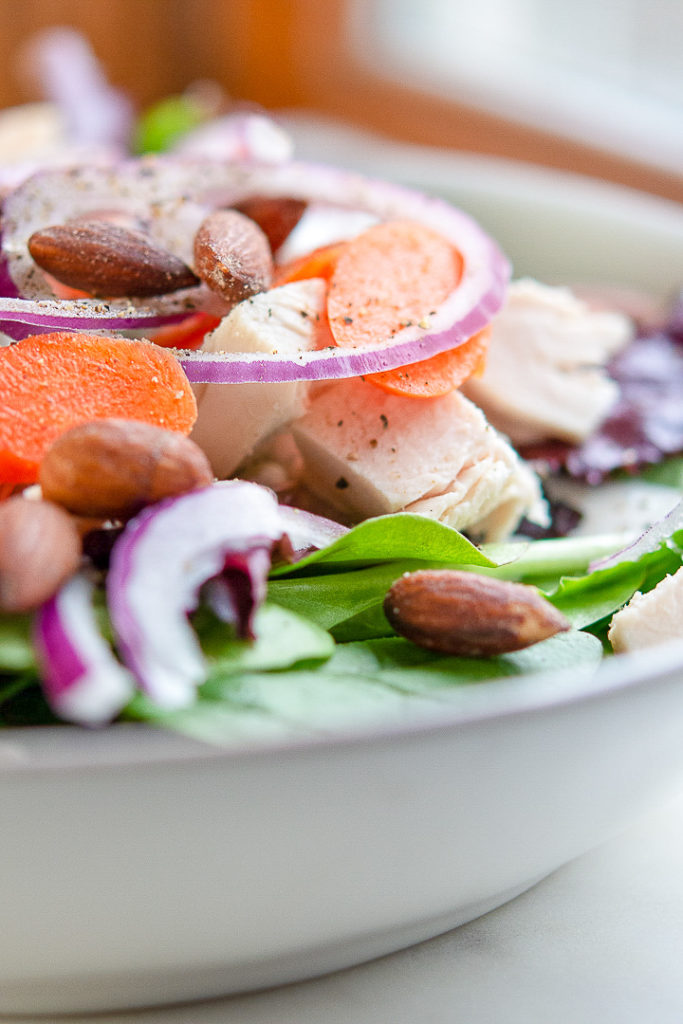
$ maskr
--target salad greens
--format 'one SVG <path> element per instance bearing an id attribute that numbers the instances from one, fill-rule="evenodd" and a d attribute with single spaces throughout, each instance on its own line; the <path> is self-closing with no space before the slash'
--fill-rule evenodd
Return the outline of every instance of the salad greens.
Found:
<path id="1" fill-rule="evenodd" d="M 267 600 L 255 616 L 255 642 L 240 640 L 203 605 L 192 620 L 210 667 L 192 707 L 165 712 L 140 693 L 135 696 L 121 717 L 173 729 L 210 743 L 238 743 L 256 737 L 278 737 L 330 730 L 344 724 L 409 717 L 418 708 L 452 704 L 465 687 L 489 680 L 572 666 L 596 667 L 602 659 L 604 622 L 638 590 L 647 590 L 683 564 L 683 520 L 680 508 L 669 518 L 674 532 L 663 538 L 655 528 L 630 549 L 601 568 L 598 560 L 624 547 L 623 537 L 568 538 L 477 547 L 460 534 L 438 522 L 403 513 L 365 521 L 327 547 L 291 565 L 278 565 L 272 570 Z M 573 629 L 522 651 L 493 658 L 462 658 L 435 654 L 394 635 L 381 609 L 387 588 L 403 573 L 416 568 L 457 567 L 536 585 L 572 621 Z M 30 620 L 25 615 L 0 618 L 0 726 L 55 721 L 41 697 L 30 637 Z"/>

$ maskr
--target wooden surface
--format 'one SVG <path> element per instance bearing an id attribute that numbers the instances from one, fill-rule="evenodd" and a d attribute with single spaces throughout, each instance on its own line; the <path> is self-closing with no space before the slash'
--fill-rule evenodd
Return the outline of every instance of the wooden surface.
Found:
<path id="1" fill-rule="evenodd" d="M 17 70 L 17 56 L 23 43 L 34 31 L 49 25 L 70 24 L 85 32 L 113 82 L 125 88 L 140 107 L 205 77 L 218 81 L 233 99 L 250 100 L 271 108 L 306 107 L 403 140 L 513 158 L 568 169 L 622 183 L 683 201 L 683 167 L 678 175 L 553 136 L 374 76 L 355 61 L 345 33 L 345 0 L 0 0 L 0 107 L 32 98 L 30 83 Z"/>

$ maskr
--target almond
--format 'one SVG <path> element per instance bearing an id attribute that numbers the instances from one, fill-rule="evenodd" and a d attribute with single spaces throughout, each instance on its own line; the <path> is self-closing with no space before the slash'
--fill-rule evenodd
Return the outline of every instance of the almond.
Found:
<path id="1" fill-rule="evenodd" d="M 146 423 L 120 419 L 102 419 L 79 425 L 61 434 L 48 450 L 41 463 L 39 475 L 43 496 L 80 516 L 126 519 L 147 505 L 212 483 L 214 478 L 209 462 L 201 449 L 185 435 Z"/>
<path id="2" fill-rule="evenodd" d="M 81 541 L 71 517 L 61 508 L 45 500 L 32 500 L 18 495 L 0 503 L 0 611 L 7 613 L 25 612 L 36 608 L 53 595 L 57 590 L 79 567 L 81 559 Z"/>
<path id="3" fill-rule="evenodd" d="M 234 208 L 248 217 L 258 225 L 267 237 L 272 252 L 276 253 L 302 217 L 307 205 L 306 201 L 285 197 L 254 196 L 239 203 L 235 204 Z"/>
<path id="4" fill-rule="evenodd" d="M 471 657 L 499 655 L 524 648 L 570 628 L 570 623 L 534 587 L 500 580 L 472 572 L 449 570 L 421 570 L 406 574 L 396 581 L 387 594 L 384 604 L 385 615 L 396 632 L 420 646 L 446 654 Z"/>
<path id="5" fill-rule="evenodd" d="M 254 221 L 236 210 L 217 210 L 204 220 L 195 236 L 194 247 L 195 270 L 208 287 L 232 304 L 237 303 L 268 288 L 272 282 L 273 266 L 271 250 L 267 237 Z"/>
<path id="6" fill-rule="evenodd" d="M 61 283 L 101 298 L 141 297 L 167 293 L 198 284 L 198 279 L 184 262 L 158 245 L 142 232 L 129 229 L 102 217 L 90 220 L 76 220 L 66 224 L 47 227 L 34 233 L 28 240 L 29 252 L 37 265 Z"/>

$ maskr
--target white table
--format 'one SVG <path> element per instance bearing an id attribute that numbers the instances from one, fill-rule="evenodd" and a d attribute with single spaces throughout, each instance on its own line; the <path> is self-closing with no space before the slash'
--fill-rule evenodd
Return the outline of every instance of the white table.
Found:
<path id="1" fill-rule="evenodd" d="M 650 816 L 626 834 L 570 864 L 521 897 L 481 919 L 421 945 L 368 964 L 313 981 L 271 991 L 202 1004 L 126 1014 L 68 1018 L 74 1024 L 455 1024 L 680 1024 L 683 1019 L 683 797 Z"/>

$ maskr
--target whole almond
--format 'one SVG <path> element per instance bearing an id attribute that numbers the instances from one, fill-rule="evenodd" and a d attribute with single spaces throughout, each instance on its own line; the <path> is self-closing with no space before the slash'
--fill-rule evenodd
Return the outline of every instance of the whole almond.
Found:
<path id="1" fill-rule="evenodd" d="M 36 232 L 29 238 L 28 249 L 34 261 L 45 271 L 61 283 L 101 298 L 142 297 L 168 293 L 198 284 L 198 280 L 192 271 L 183 261 L 159 246 L 144 233 L 126 228 L 108 219 L 99 217 L 92 220 L 75 220 L 66 224 L 47 227 Z"/>
<path id="2" fill-rule="evenodd" d="M 272 252 L 276 253 L 302 217 L 307 205 L 305 201 L 286 197 L 254 196 L 239 203 L 235 204 L 234 208 L 256 222 L 266 236 Z"/>
<path id="3" fill-rule="evenodd" d="M 214 211 L 203 221 L 195 237 L 194 246 L 194 262 L 196 272 L 209 288 L 233 304 L 265 290 L 270 286 L 273 274 L 273 261 L 269 243 L 265 234 L 253 220 L 234 209 Z"/>
<path id="4" fill-rule="evenodd" d="M 81 540 L 71 517 L 61 508 L 45 500 L 33 500 L 17 495 L 0 503 L 0 611 L 7 613 L 25 612 L 35 609 L 54 594 L 57 590 L 79 567 L 81 559 Z"/>
<path id="5" fill-rule="evenodd" d="M 127 519 L 148 504 L 210 484 L 214 478 L 209 462 L 203 451 L 185 435 L 146 423 L 122 419 L 102 419 L 76 426 L 59 436 L 46 453 L 39 468 L 39 482 L 44 496 L 79 516 Z"/>
<path id="6" fill-rule="evenodd" d="M 396 632 L 423 647 L 446 654 L 471 657 L 499 655 L 524 648 L 570 628 L 570 623 L 534 587 L 500 580 L 471 572 L 451 570 L 420 570 L 406 574 L 397 580 L 387 593 L 384 604 L 385 615 Z"/>

